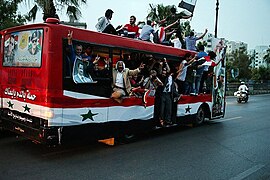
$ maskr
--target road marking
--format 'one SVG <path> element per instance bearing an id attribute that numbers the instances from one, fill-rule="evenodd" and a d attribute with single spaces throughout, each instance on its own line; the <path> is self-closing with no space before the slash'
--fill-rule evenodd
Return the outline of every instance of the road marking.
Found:
<path id="1" fill-rule="evenodd" d="M 231 180 L 241 180 L 249 176 L 259 170 L 263 168 L 265 166 L 260 164 L 255 166 L 254 166 L 249 169 L 245 171 L 230 179 Z"/>
<path id="2" fill-rule="evenodd" d="M 227 119 L 217 120 L 214 122 L 222 122 L 229 121 L 237 119 L 241 119 L 242 117 L 243 116 L 239 116 L 237 117 L 229 118 Z"/>

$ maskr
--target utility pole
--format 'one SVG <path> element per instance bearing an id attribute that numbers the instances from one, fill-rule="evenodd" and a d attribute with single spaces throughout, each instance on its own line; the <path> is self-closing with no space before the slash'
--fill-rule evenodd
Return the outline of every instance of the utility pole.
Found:
<path id="1" fill-rule="evenodd" d="M 217 38 L 217 32 L 218 20 L 218 16 L 219 4 L 219 0 L 217 0 L 216 3 L 216 16 L 215 29 L 215 38 Z"/>

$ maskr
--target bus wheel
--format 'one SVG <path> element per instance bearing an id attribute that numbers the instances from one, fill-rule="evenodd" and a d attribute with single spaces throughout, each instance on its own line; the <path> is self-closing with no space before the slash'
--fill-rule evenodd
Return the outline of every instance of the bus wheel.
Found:
<path id="1" fill-rule="evenodd" d="M 125 134 L 123 135 L 118 138 L 118 142 L 121 144 L 126 144 L 134 142 L 136 138 L 136 135 L 134 134 Z"/>
<path id="2" fill-rule="evenodd" d="M 199 126 L 200 125 L 204 122 L 205 118 L 205 111 L 203 107 L 201 106 L 200 106 L 197 112 L 194 124 L 195 126 Z"/>

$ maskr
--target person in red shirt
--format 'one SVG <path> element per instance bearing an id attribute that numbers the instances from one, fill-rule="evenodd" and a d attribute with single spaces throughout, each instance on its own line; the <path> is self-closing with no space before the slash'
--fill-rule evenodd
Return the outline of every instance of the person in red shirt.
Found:
<path id="1" fill-rule="evenodd" d="M 132 15 L 131 17 L 130 15 L 130 23 L 125 25 L 121 27 L 118 31 L 123 30 L 123 31 L 127 31 L 127 37 L 133 38 L 137 38 L 139 35 L 139 27 L 135 24 L 136 20 L 136 17 Z"/>

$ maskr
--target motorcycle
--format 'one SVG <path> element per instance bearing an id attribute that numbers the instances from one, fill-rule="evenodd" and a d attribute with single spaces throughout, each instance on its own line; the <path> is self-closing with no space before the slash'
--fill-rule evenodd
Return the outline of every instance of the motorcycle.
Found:
<path id="1" fill-rule="evenodd" d="M 237 102 L 240 103 L 243 101 L 246 103 L 247 101 L 248 103 L 248 97 L 249 99 L 248 94 L 248 92 L 246 91 L 236 91 L 238 92 L 234 92 L 234 96 L 237 98 Z"/>

